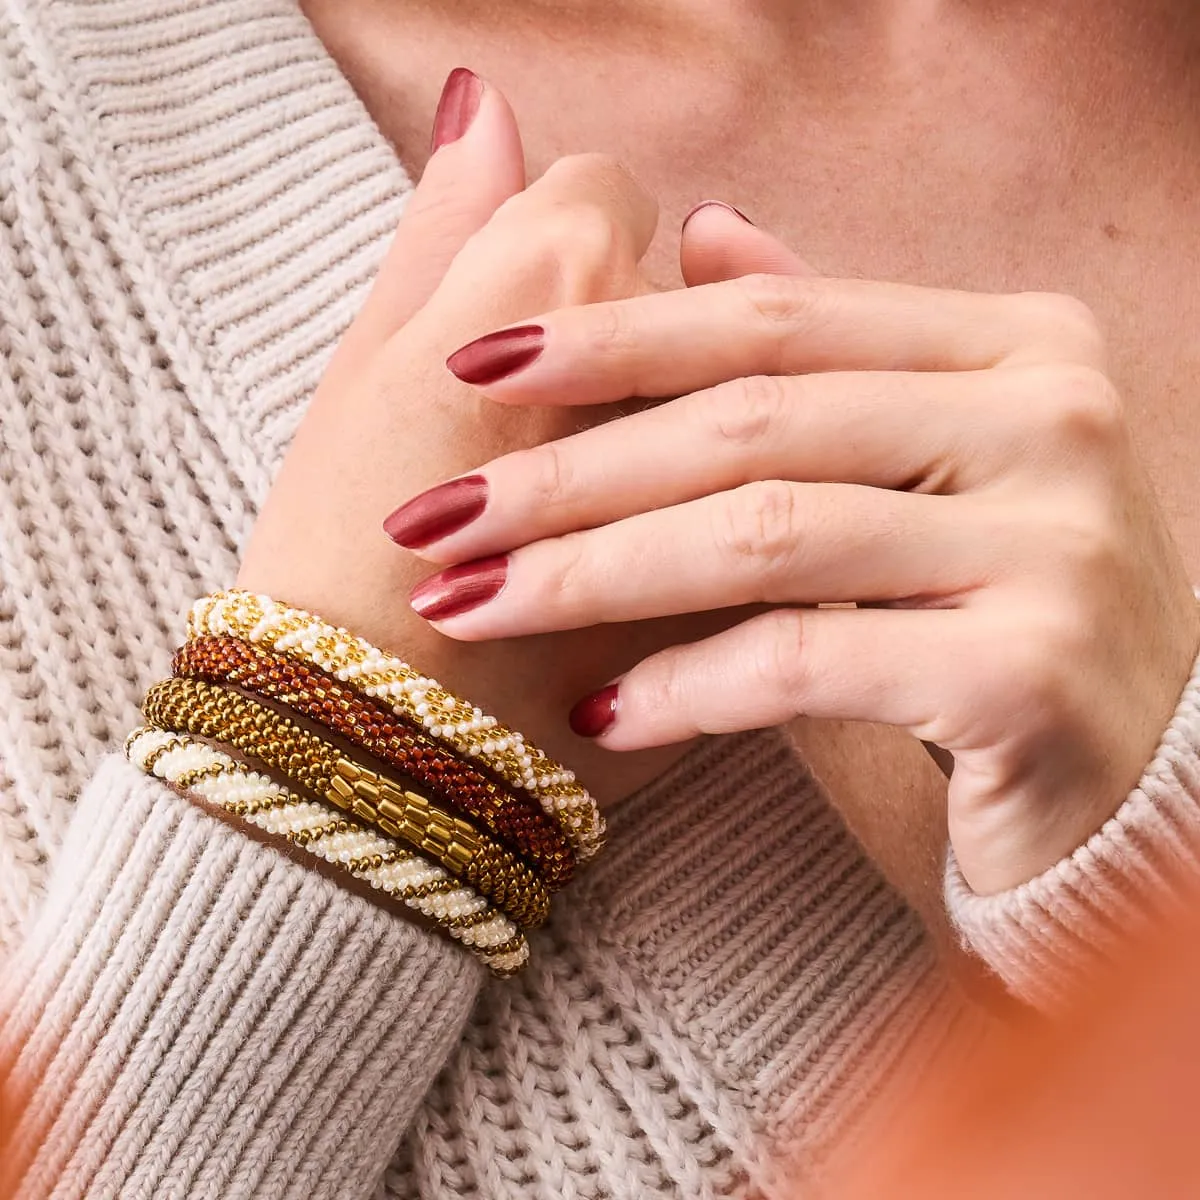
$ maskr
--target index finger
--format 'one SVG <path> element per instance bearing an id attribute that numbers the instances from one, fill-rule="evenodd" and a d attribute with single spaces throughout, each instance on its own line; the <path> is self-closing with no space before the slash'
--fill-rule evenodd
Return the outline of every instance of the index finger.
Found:
<path id="1" fill-rule="evenodd" d="M 970 371 L 1051 361 L 1073 362 L 1103 368 L 1103 343 L 1090 311 L 1071 297 L 1037 293 L 1002 295 L 965 292 L 847 279 L 756 275 L 677 291 L 553 311 L 514 330 L 490 334 L 451 355 L 447 365 L 462 380 L 483 387 L 490 398 L 507 403 L 568 405 L 609 403 L 630 397 L 673 398 L 740 377 L 836 371 Z M 538 347 L 517 370 L 497 376 L 494 361 L 514 334 Z"/>

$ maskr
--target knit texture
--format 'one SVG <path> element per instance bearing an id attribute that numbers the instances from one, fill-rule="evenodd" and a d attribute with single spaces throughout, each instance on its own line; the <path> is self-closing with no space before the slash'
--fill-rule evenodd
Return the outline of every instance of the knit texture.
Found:
<path id="1" fill-rule="evenodd" d="M 482 970 L 468 955 L 194 809 L 120 759 L 107 760 L 85 792 L 61 854 L 61 874 L 8 975 L 0 1003 L 9 1102 L 19 1114 L 1 1171 L 19 1195 L 123 1196 L 248 1195 L 327 1197 L 368 1194 L 470 1009 Z"/>
<path id="2" fill-rule="evenodd" d="M 233 580 L 240 546 L 329 353 L 361 302 L 410 187 L 395 158 L 291 0 L 0 0 L 0 870 L 0 1087 L 20 1115 L 10 1172 L 23 1174 L 21 1195 L 491 1198 L 772 1196 L 814 1175 L 829 1147 L 883 1099 L 898 1064 L 968 1023 L 917 921 L 868 864 L 782 736 L 764 733 L 703 743 L 660 782 L 611 810 L 608 850 L 560 898 L 523 977 L 489 982 L 465 954 L 199 811 L 107 753 L 135 723 L 144 687 L 166 674 L 190 601 Z M 1188 822 L 1197 780 L 1181 769 L 1144 794 Z M 1061 897 L 1048 887 L 1036 962 L 1056 957 Z M 1035 953 L 1016 927 L 999 957 L 1013 963 Z M 1102 886 L 1121 888 L 1120 867 L 1105 860 Z M 1179 729 L 1188 754 L 1196 731 Z"/>

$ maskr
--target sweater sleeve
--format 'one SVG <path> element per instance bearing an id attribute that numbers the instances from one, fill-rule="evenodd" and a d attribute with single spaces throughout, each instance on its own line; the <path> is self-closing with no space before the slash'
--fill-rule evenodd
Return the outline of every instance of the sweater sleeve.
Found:
<path id="1" fill-rule="evenodd" d="M 946 897 L 951 917 L 967 949 L 982 958 L 1016 996 L 1039 1007 L 1052 1009 L 1061 1004 L 1073 981 L 1106 962 L 1119 942 L 1142 930 L 1200 884 L 1200 662 L 1198 658 L 1172 720 L 1139 783 L 1112 818 L 1080 848 L 1042 874 L 1016 888 L 996 895 L 980 896 L 972 891 L 950 853 L 946 874 Z"/>
<path id="2" fill-rule="evenodd" d="M 27 1197 L 366 1197 L 372 1194 L 412 1114 L 459 1033 L 483 978 L 483 969 L 462 950 L 213 818 L 117 757 L 106 759 L 82 796 L 41 912 L 0 987 L 0 1095 L 7 1114 L 8 1145 L 0 1148 L 0 1194 Z"/>

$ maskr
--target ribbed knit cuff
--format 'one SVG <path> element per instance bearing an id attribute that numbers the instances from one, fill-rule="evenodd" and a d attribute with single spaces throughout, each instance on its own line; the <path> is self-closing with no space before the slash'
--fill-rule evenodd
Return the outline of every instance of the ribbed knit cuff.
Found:
<path id="1" fill-rule="evenodd" d="M 967 948 L 982 958 L 1017 997 L 1047 1010 L 1057 1007 L 1079 979 L 1108 959 L 1116 945 L 1151 924 L 1200 881 L 1200 658 L 1154 758 L 1139 783 L 1114 816 L 1077 851 L 1028 883 L 998 895 L 980 896 L 971 891 L 951 852 L 947 863 L 946 897 L 949 910 Z"/>
<path id="2" fill-rule="evenodd" d="M 347 1198 L 371 1196 L 418 1102 L 456 1039 L 481 982 L 483 968 L 459 949 L 199 811 L 119 758 L 106 760 L 84 793 L 39 919 L 0 993 L 0 1078 L 5 1108 L 20 1115 L 0 1156 L 16 1196 L 228 1197 L 257 1195 Z"/>

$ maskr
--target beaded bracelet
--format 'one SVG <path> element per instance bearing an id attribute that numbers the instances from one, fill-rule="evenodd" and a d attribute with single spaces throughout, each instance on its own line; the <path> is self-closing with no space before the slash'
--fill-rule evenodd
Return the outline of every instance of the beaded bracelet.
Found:
<path id="1" fill-rule="evenodd" d="M 324 805 L 302 799 L 214 747 L 182 734 L 140 727 L 126 741 L 126 755 L 135 766 L 268 833 L 278 837 L 383 892 L 432 921 L 474 953 L 497 975 L 513 975 L 529 960 L 529 947 L 523 935 L 507 917 L 495 911 L 482 896 L 427 860 L 374 831 L 332 812 Z"/>
<path id="2" fill-rule="evenodd" d="M 425 797 L 405 789 L 348 758 L 318 736 L 302 729 L 287 717 L 238 692 L 198 680 L 176 678 L 157 683 L 148 692 L 142 708 L 148 722 L 158 728 L 212 738 L 260 761 L 305 791 L 355 815 L 419 851 L 432 855 L 454 874 L 477 887 L 523 927 L 541 925 L 549 911 L 549 893 L 534 871 L 516 856 L 475 829 L 470 823 L 442 812 Z"/>
<path id="3" fill-rule="evenodd" d="M 365 695 L 383 701 L 398 716 L 422 726 L 428 734 L 467 758 L 476 758 L 512 786 L 529 790 L 561 825 L 584 862 L 600 847 L 605 826 L 592 797 L 575 780 L 574 774 L 480 710 L 453 696 L 434 680 L 420 674 L 403 661 L 313 615 L 235 588 L 196 601 L 189 616 L 189 637 L 226 634 L 269 647 L 280 654 L 308 661 Z"/>
<path id="4" fill-rule="evenodd" d="M 240 689 L 280 703 L 305 717 L 320 723 L 431 790 L 531 861 L 550 890 L 558 890 L 573 876 L 576 855 L 560 826 L 550 818 L 526 791 L 509 791 L 382 707 L 307 663 L 286 657 L 232 637 L 204 636 L 186 644 L 175 656 L 174 671 L 177 676 L 235 685 Z"/>

